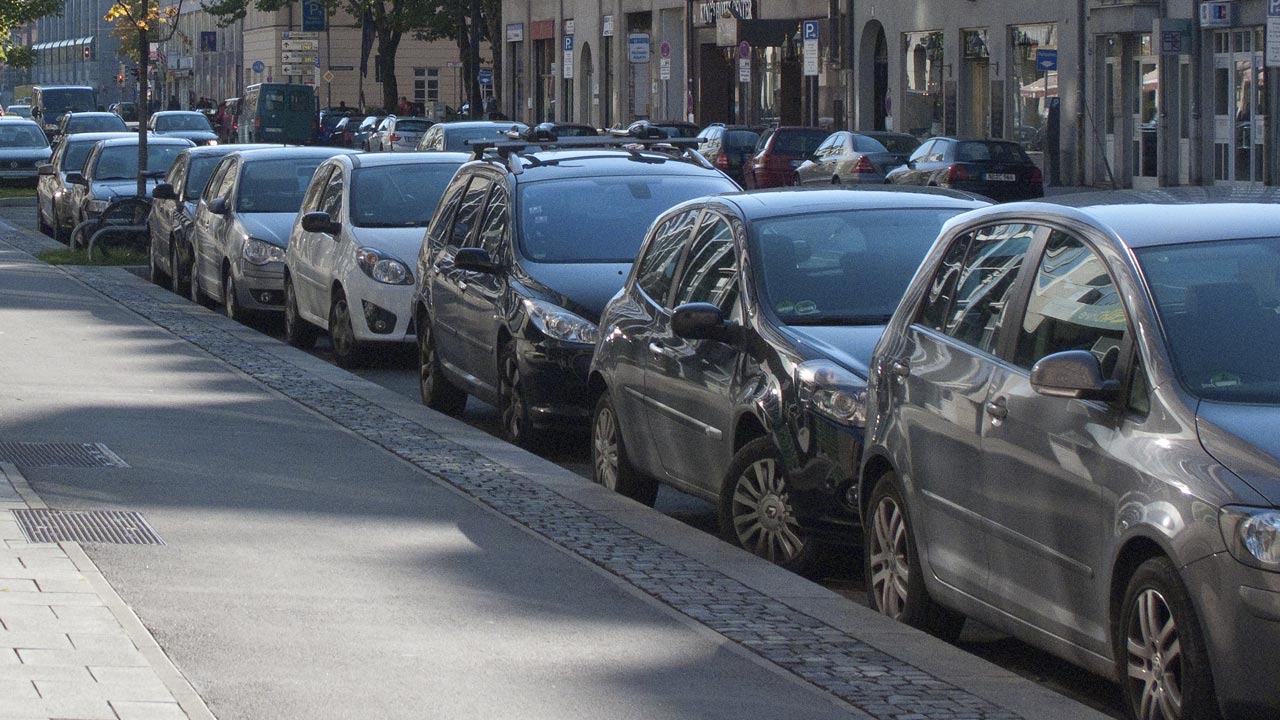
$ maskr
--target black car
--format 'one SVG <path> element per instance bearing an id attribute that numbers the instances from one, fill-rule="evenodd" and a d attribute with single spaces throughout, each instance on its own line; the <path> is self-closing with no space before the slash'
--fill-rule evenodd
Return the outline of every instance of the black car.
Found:
<path id="1" fill-rule="evenodd" d="M 885 183 L 942 187 L 976 193 L 1000 201 L 1028 200 L 1044 197 L 1042 172 L 1016 142 L 995 140 L 969 140 L 941 137 L 928 139 L 911 154 L 906 164 L 890 171 L 885 178 Z"/>
<path id="2" fill-rule="evenodd" d="M 742 125 L 727 125 L 716 123 L 706 127 L 697 136 L 705 141 L 699 150 L 709 162 L 741 184 L 744 180 L 744 166 L 754 153 L 764 128 Z"/>
<path id="3" fill-rule="evenodd" d="M 423 402 L 451 414 L 462 411 L 468 393 L 500 407 L 505 437 L 518 444 L 533 445 L 540 430 L 569 423 L 585 426 L 591 414 L 586 372 L 596 343 L 599 313 L 622 284 L 652 219 L 672 206 L 694 197 L 739 189 L 726 175 L 691 159 L 618 147 L 654 141 L 595 138 L 550 138 L 540 145 L 493 141 L 494 151 L 461 167 L 441 198 L 418 259 L 414 309 Z"/>
<path id="4" fill-rule="evenodd" d="M 675 207 L 657 219 L 623 288 L 603 312 L 589 383 L 595 400 L 591 445 L 595 481 L 640 501 L 652 504 L 659 481 L 717 503 L 722 535 L 752 552 L 798 572 L 809 569 L 823 544 L 857 542 L 859 518 L 856 477 L 865 424 L 866 381 L 871 353 L 914 273 L 948 218 L 988 204 L 963 193 L 833 189 L 811 191 L 787 190 L 703 198 Z"/>
<path id="5" fill-rule="evenodd" d="M 104 112 L 68 112 L 62 116 L 57 129 L 53 134 L 56 141 L 68 135 L 79 133 L 110 132 L 125 132 L 129 130 L 121 116 L 114 113 Z"/>

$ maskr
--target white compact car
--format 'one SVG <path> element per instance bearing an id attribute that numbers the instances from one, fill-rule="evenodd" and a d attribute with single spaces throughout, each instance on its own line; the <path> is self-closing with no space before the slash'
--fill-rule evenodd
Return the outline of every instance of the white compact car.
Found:
<path id="1" fill-rule="evenodd" d="M 468 153 L 338 155 L 322 164 L 313 176 L 292 229 L 285 255 L 284 291 L 286 336 L 291 345 L 305 349 L 313 346 L 321 330 L 329 333 L 337 363 L 345 368 L 360 365 L 370 347 L 390 343 L 409 343 L 415 341 L 410 310 L 414 291 L 413 268 L 437 203 L 457 168 L 469 159 Z"/>

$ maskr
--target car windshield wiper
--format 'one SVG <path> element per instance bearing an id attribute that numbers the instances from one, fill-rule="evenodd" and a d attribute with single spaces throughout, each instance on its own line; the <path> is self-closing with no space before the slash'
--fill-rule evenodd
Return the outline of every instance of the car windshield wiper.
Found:
<path id="1" fill-rule="evenodd" d="M 150 170 L 143 173 L 143 176 L 148 178 L 159 177 L 163 177 L 167 172 L 167 170 Z"/>
<path id="2" fill-rule="evenodd" d="M 94 178 L 99 181 L 124 180 L 130 180 L 135 178 L 128 176 L 103 176 L 103 177 Z"/>
<path id="3" fill-rule="evenodd" d="M 373 228 L 399 228 L 424 227 L 429 223 L 417 221 L 407 221 L 405 222 L 369 222 L 361 223 L 358 227 Z"/>
<path id="4" fill-rule="evenodd" d="M 809 317 L 798 317 L 788 320 L 787 324 L 795 326 L 867 326 L 884 325 L 888 323 L 892 316 L 886 314 L 872 315 L 829 315 Z"/>

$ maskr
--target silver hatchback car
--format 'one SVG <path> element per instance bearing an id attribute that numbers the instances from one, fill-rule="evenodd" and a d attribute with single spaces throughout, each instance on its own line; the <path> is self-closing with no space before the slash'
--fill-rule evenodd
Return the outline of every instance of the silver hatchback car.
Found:
<path id="1" fill-rule="evenodd" d="M 1078 196 L 1061 204 L 1021 203 L 965 213 L 949 223 L 910 286 L 874 353 L 869 384 L 867 443 L 860 482 L 869 595 L 874 609 L 945 637 L 955 635 L 968 615 L 1121 683 L 1134 715 L 1145 720 L 1280 717 L 1280 522 L 1280 216 L 1277 193 L 1189 190 Z"/>

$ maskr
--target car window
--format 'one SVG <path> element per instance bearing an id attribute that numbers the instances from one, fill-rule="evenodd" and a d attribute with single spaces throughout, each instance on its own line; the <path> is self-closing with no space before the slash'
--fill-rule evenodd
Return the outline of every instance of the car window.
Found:
<path id="1" fill-rule="evenodd" d="M 352 171 L 348 218 L 357 227 L 426 227 L 431 223 L 432 215 L 446 186 L 461 163 L 453 162 L 424 162 L 389 165 L 363 166 Z"/>
<path id="2" fill-rule="evenodd" d="M 957 143 L 956 152 L 956 160 L 960 162 L 975 162 L 1030 163 L 1029 158 L 1018 144 L 1006 142 L 972 141 Z"/>
<path id="3" fill-rule="evenodd" d="M 251 213 L 283 213 L 296 214 L 301 205 L 303 198 L 317 167 L 323 162 L 323 158 L 282 158 L 247 162 L 241 172 L 236 200 L 237 211 Z"/>
<path id="4" fill-rule="evenodd" d="M 955 298 L 956 290 L 969 245 L 972 239 L 972 234 L 966 234 L 955 239 L 944 254 L 941 262 L 926 289 L 926 294 L 917 314 L 915 322 L 936 331 L 945 333 L 951 306 Z"/>
<path id="5" fill-rule="evenodd" d="M 434 213 L 427 235 L 423 242 L 433 248 L 438 248 L 444 245 L 449 235 L 449 231 L 452 226 L 452 219 L 464 194 L 467 183 L 465 179 L 452 181 L 447 187 L 444 196 L 440 202 L 438 211 Z"/>
<path id="6" fill-rule="evenodd" d="M 707 213 L 704 218 L 689 249 L 676 293 L 675 306 L 693 302 L 706 302 L 718 306 L 728 315 L 737 297 L 737 261 L 731 226 L 727 219 L 717 213 Z"/>
<path id="7" fill-rule="evenodd" d="M 333 171 L 333 166 L 326 166 L 317 171 L 303 199 L 300 209 L 301 213 L 317 211 L 321 209 L 321 200 L 324 195 L 330 176 Z"/>
<path id="8" fill-rule="evenodd" d="M 509 221 L 509 196 L 505 186 L 496 183 L 490 195 L 481 226 L 475 238 L 470 244 L 485 250 L 492 260 L 496 260 L 506 257 L 505 246 L 506 232 Z"/>
<path id="9" fill-rule="evenodd" d="M 943 162 L 952 143 L 945 140 L 937 140 L 933 145 L 926 160 L 928 162 Z"/>
<path id="10" fill-rule="evenodd" d="M 222 161 L 215 170 L 213 174 L 205 187 L 201 198 L 206 204 L 216 197 L 219 197 L 219 190 L 223 188 L 225 184 L 226 175 L 233 162 L 229 157 Z"/>
<path id="11" fill-rule="evenodd" d="M 647 296 L 659 305 L 663 305 L 667 299 L 679 260 L 686 241 L 699 216 L 701 208 L 695 208 L 680 213 L 667 219 L 656 228 L 639 262 L 636 278 L 636 283 Z"/>
<path id="12" fill-rule="evenodd" d="M 320 210 L 329 214 L 331 219 L 338 220 L 342 209 L 342 196 L 345 183 L 342 171 L 335 167 L 325 187 L 324 193 L 320 201 Z"/>
<path id="13" fill-rule="evenodd" d="M 1055 231 L 1050 236 L 1033 280 L 1025 314 L 1019 330 L 1014 359 L 1015 364 L 1028 369 L 1045 356 L 1069 350 L 1087 350 L 1100 361 L 1104 378 L 1114 378 L 1127 328 L 1125 311 L 1117 289 L 1106 270 L 1103 260 L 1081 240 L 1066 233 Z"/>
<path id="14" fill-rule="evenodd" d="M 866 136 L 858 135 L 854 135 L 854 142 L 856 151 L 860 153 L 879 153 L 888 152 L 884 145 L 875 139 Z"/>
<path id="15" fill-rule="evenodd" d="M 959 341 L 994 355 L 999 343 L 1004 311 L 1011 298 L 1017 276 L 1036 230 L 1036 226 L 1017 224 L 990 226 L 976 232 L 969 246 L 958 281 L 955 299 L 950 310 L 945 332 Z"/>
<path id="16" fill-rule="evenodd" d="M 821 131 L 811 130 L 779 130 L 776 135 L 771 151 L 775 154 L 797 156 L 805 156 L 816 151 L 826 137 Z"/>
<path id="17" fill-rule="evenodd" d="M 463 247 L 474 226 L 478 220 L 479 213 L 491 184 L 489 179 L 478 176 L 473 176 L 454 218 L 451 231 L 447 240 L 448 244 L 454 247 Z"/>
<path id="18" fill-rule="evenodd" d="M 180 155 L 170 168 L 165 177 L 165 181 L 171 185 L 177 185 L 184 174 L 190 157 L 185 155 Z"/>
<path id="19" fill-rule="evenodd" d="M 183 197 L 187 200 L 195 200 L 201 195 L 208 181 L 220 158 L 208 156 L 189 158 L 187 171 L 183 183 Z"/>
<path id="20" fill-rule="evenodd" d="M 931 149 L 936 142 L 931 140 L 925 142 L 912 153 L 909 159 L 910 161 L 919 162 L 924 162 L 929 155 Z"/>

